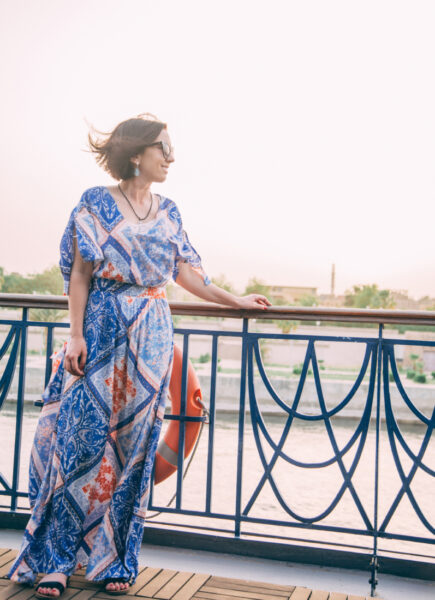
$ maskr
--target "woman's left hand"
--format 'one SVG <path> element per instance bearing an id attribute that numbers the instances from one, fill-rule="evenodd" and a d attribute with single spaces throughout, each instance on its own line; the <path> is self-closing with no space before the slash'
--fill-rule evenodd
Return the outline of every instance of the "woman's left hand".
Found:
<path id="1" fill-rule="evenodd" d="M 238 299 L 239 301 L 238 308 L 245 309 L 261 309 L 266 310 L 268 306 L 272 306 L 272 303 L 264 295 L 252 293 L 246 296 L 239 296 Z"/>

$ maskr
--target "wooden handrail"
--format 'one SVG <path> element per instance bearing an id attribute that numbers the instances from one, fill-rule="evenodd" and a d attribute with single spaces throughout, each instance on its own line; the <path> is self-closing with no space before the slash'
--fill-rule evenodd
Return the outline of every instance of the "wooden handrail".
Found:
<path id="1" fill-rule="evenodd" d="M 171 312 L 176 315 L 182 315 L 218 317 L 294 320 L 327 321 L 363 323 L 378 323 L 401 324 L 428 325 L 435 326 L 435 311 L 412 311 L 385 309 L 369 309 L 318 307 L 285 306 L 277 305 L 269 307 L 265 310 L 261 309 L 245 310 L 233 308 L 213 303 L 169 301 Z M 68 309 L 68 298 L 64 296 L 49 295 L 0 293 L 0 306 L 5 307 L 23 308 Z"/>

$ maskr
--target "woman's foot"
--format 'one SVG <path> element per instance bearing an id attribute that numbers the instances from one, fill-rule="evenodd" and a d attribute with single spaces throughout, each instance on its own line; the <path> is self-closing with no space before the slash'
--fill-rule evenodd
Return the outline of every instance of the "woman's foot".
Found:
<path id="1" fill-rule="evenodd" d="M 129 587 L 129 583 L 125 579 L 119 578 L 112 578 L 105 581 L 105 590 L 110 593 L 120 594 L 119 593 L 123 594 L 127 593 Z"/>
<path id="2" fill-rule="evenodd" d="M 59 597 L 63 592 L 63 590 L 56 587 L 52 587 L 50 584 L 56 583 L 61 584 L 60 586 L 66 588 L 67 584 L 68 578 L 65 574 L 61 573 L 49 573 L 44 576 L 38 583 L 36 590 L 36 595 L 41 598 L 42 597 Z M 46 585 L 43 584 L 46 582 Z"/>

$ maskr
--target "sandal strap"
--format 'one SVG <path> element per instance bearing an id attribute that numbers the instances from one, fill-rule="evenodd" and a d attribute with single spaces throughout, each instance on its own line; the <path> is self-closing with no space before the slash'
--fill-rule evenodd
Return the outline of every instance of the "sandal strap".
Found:
<path id="1" fill-rule="evenodd" d="M 36 586 L 36 591 L 39 591 L 40 588 L 53 588 L 58 589 L 61 595 L 65 590 L 65 585 L 57 581 L 45 581 L 43 582 L 38 584 L 37 588 Z M 48 594 L 47 597 L 49 597 Z"/>
<path id="2" fill-rule="evenodd" d="M 125 577 L 123 578 L 108 578 L 104 580 L 104 584 L 107 585 L 110 583 L 129 583 L 129 578 L 125 578 Z"/>

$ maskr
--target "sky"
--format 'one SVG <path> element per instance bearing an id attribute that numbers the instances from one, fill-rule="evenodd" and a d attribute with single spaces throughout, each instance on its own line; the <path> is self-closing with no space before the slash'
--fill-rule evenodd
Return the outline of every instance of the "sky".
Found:
<path id="1" fill-rule="evenodd" d="M 0 0 L 1 160 L 0 264 L 9 272 L 33 273 L 58 263 L 60 238 L 72 210 L 87 187 L 115 184 L 86 150 L 88 125 L 107 132 L 123 120 L 150 111 L 167 123 L 176 158 L 164 183 L 153 185 L 153 190 L 173 199 L 180 208 L 185 228 L 210 277 L 224 275 L 240 293 L 252 276 L 267 284 L 317 287 L 319 293 L 329 293 L 332 263 L 336 264 L 336 293 L 341 294 L 354 285 L 377 283 L 380 287 L 407 291 L 411 297 L 435 296 L 435 193 L 435 2 L 414 0 L 300 0 L 122 0 Z"/>

